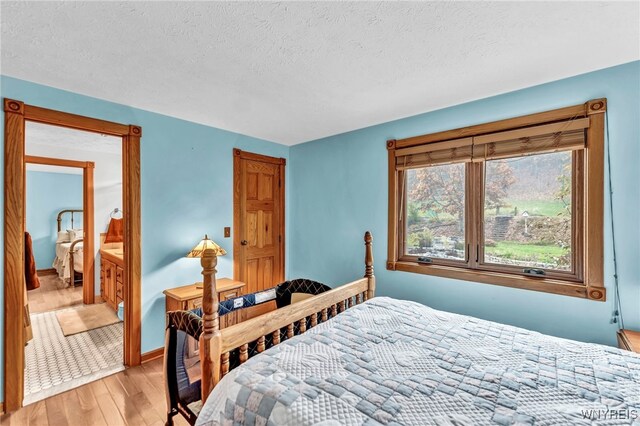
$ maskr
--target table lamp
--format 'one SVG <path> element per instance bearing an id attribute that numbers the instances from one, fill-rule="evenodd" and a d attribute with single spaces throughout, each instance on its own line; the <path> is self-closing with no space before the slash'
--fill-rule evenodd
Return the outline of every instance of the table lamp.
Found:
<path id="1" fill-rule="evenodd" d="M 211 249 L 215 250 L 215 254 L 218 256 L 226 255 L 227 252 L 221 247 L 213 241 L 205 234 L 204 238 L 185 256 L 188 258 L 201 258 L 203 255 L 206 249 Z M 196 283 L 196 288 L 202 288 L 202 283 Z"/>

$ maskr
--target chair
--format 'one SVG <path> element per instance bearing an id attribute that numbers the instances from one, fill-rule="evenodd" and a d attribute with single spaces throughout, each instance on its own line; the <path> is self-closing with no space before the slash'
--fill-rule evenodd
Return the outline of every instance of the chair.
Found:
<path id="1" fill-rule="evenodd" d="M 276 288 L 276 304 L 278 308 L 282 308 L 291 304 L 296 295 L 300 295 L 302 294 L 310 296 L 317 295 L 329 290 L 331 290 L 331 287 L 321 283 L 312 280 L 300 278 L 292 280 L 279 284 Z"/>
<path id="2" fill-rule="evenodd" d="M 202 310 L 199 308 L 191 311 L 173 311 L 167 313 L 167 325 L 165 337 L 165 352 L 164 361 L 165 383 L 167 402 L 167 426 L 173 426 L 173 416 L 180 414 L 193 426 L 202 407 L 201 394 L 201 383 L 199 373 L 199 357 L 198 346 L 199 338 L 202 332 Z M 315 295 L 331 289 L 327 285 L 306 279 L 296 279 L 279 284 L 275 288 L 275 298 L 278 309 L 289 305 L 300 295 Z M 242 308 L 236 308 L 235 299 L 231 299 L 219 302 L 218 315 L 223 316 L 235 310 L 256 305 L 256 293 L 239 296 L 243 299 Z M 237 350 L 230 352 L 230 365 L 232 369 L 239 364 L 239 355 Z M 256 341 L 248 348 L 251 356 L 257 353 Z M 286 339 L 286 327 L 281 332 L 281 341 Z M 267 348 L 272 347 L 270 336 L 265 344 Z M 294 334 L 299 334 L 299 327 L 296 323 Z M 261 297 L 262 303 L 269 301 Z"/>
<path id="3" fill-rule="evenodd" d="M 167 313 L 167 327 L 165 337 L 164 367 L 165 375 L 165 386 L 168 410 L 166 426 L 173 426 L 173 418 L 177 413 L 182 414 L 190 424 L 194 425 L 202 405 L 201 400 L 201 382 L 199 377 L 190 376 L 188 368 L 199 369 L 199 355 L 197 351 L 199 338 L 202 331 L 202 313 L 200 309 L 192 311 L 175 311 Z"/>

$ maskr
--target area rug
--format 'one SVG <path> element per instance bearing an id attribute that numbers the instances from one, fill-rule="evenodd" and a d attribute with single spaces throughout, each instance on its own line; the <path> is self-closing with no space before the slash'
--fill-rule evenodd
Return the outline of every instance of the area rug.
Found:
<path id="1" fill-rule="evenodd" d="M 47 312 L 30 315 L 34 337 L 25 347 L 25 360 L 24 405 L 44 399 L 120 371 L 124 369 L 123 362 L 123 326 L 122 322 L 65 337 L 56 316 L 57 312 Z"/>
<path id="2" fill-rule="evenodd" d="M 120 321 L 115 312 L 105 303 L 100 303 L 59 311 L 56 315 L 64 336 L 68 336 L 79 333 L 114 324 Z"/>

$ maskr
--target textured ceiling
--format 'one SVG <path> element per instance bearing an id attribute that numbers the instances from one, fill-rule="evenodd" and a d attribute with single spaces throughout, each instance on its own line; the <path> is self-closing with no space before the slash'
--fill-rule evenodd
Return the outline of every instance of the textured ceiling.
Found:
<path id="1" fill-rule="evenodd" d="M 383 2 L 303 2 L 289 3 L 259 2 L 1 2 L 2 72 L 4 74 L 285 144 L 298 143 L 630 61 L 640 59 L 639 2 Z"/>
<path id="2" fill-rule="evenodd" d="M 83 131 L 33 122 L 27 121 L 25 128 L 25 137 L 26 153 L 30 155 L 48 156 L 47 151 L 48 148 L 57 148 L 56 153 L 61 149 L 69 151 L 70 155 L 65 158 L 74 159 L 72 153 L 77 150 L 98 153 L 121 154 L 121 147 L 122 139 L 118 137 Z"/>
<path id="3" fill-rule="evenodd" d="M 92 161 L 97 162 L 107 154 L 113 160 L 114 156 L 121 156 L 122 139 L 118 137 L 66 128 L 27 121 L 25 127 L 25 150 L 28 155 L 84 161 Z M 27 164 L 27 170 L 32 171 L 72 174 L 82 174 L 82 169 L 77 168 L 34 164 Z"/>

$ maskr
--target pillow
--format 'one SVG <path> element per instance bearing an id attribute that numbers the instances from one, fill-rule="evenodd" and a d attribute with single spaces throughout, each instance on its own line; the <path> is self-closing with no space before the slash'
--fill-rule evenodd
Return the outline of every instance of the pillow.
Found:
<path id="1" fill-rule="evenodd" d="M 70 238 L 69 233 L 68 231 L 59 231 L 56 243 L 63 243 L 70 242 Z"/>
<path id="2" fill-rule="evenodd" d="M 108 227 L 107 233 L 104 242 L 105 244 L 110 243 L 118 243 L 123 242 L 124 224 L 124 219 L 111 218 Z"/>
<path id="3" fill-rule="evenodd" d="M 84 238 L 83 237 L 83 229 L 68 229 L 69 239 L 69 241 L 73 242 L 73 241 Z"/>
<path id="4" fill-rule="evenodd" d="M 314 296 L 313 294 L 305 293 L 292 293 L 291 296 L 291 304 L 292 304 L 305 300 Z"/>

